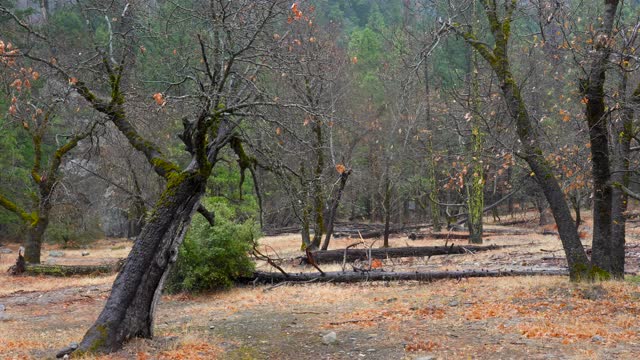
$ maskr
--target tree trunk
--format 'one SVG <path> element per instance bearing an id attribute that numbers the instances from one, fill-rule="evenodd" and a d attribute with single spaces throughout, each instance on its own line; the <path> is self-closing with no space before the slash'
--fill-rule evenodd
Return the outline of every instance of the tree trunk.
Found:
<path id="1" fill-rule="evenodd" d="M 581 213 L 581 198 L 579 193 L 576 189 L 575 192 L 571 197 L 570 195 L 570 200 L 575 213 L 575 216 L 576 228 L 579 228 L 582 222 Z"/>
<path id="2" fill-rule="evenodd" d="M 468 70 L 469 94 L 468 104 L 471 112 L 471 137 L 468 152 L 471 176 L 467 180 L 467 195 L 469 242 L 476 244 L 482 244 L 483 220 L 484 196 L 484 173 L 482 157 L 483 145 L 483 136 L 480 129 L 481 125 L 480 116 L 478 74 L 477 53 L 469 46 L 469 66 Z M 472 19 L 476 20 L 476 6 L 474 2 L 472 11 L 473 13 Z"/>
<path id="3" fill-rule="evenodd" d="M 45 231 L 48 225 L 48 217 L 44 216 L 45 217 L 39 217 L 35 226 L 31 226 L 28 228 L 26 241 L 25 242 L 25 253 L 24 257 L 26 262 L 29 264 L 39 264 L 41 261 L 41 249 Z"/>
<path id="4" fill-rule="evenodd" d="M 634 133 L 633 124 L 634 110 L 633 106 L 640 100 L 640 83 L 638 87 L 631 96 L 631 99 L 625 98 L 624 108 L 620 113 L 622 123 L 617 127 L 614 151 L 614 172 L 612 176 L 612 215 L 611 242 L 611 275 L 615 278 L 624 279 L 625 255 L 626 212 L 628 205 L 628 195 L 618 185 L 622 185 L 628 188 L 630 181 L 630 173 L 628 172 L 630 164 L 629 158 L 631 153 L 630 146 Z M 623 70 L 620 93 L 627 95 L 628 73 Z"/>
<path id="5" fill-rule="evenodd" d="M 324 145 L 322 131 L 322 123 L 318 119 L 314 124 L 313 131 L 316 135 L 315 152 L 316 167 L 315 168 L 312 188 L 313 194 L 314 229 L 314 235 L 310 246 L 314 249 L 320 248 L 324 227 L 324 199 L 322 185 L 322 174 L 324 167 L 324 153 L 323 155 Z"/>
<path id="6" fill-rule="evenodd" d="M 388 249 L 389 245 L 390 226 L 391 210 L 391 187 L 389 175 L 388 173 L 389 169 L 387 169 L 387 176 L 385 182 L 384 206 L 385 214 L 385 219 L 383 239 L 383 247 Z"/>
<path id="7" fill-rule="evenodd" d="M 591 155 L 593 183 L 593 221 L 592 264 L 605 271 L 612 272 L 612 245 L 611 241 L 612 221 L 612 201 L 611 174 L 609 154 L 609 143 L 608 116 L 605 101 L 605 92 L 604 88 L 609 57 L 611 52 L 614 23 L 619 0 L 604 0 L 604 13 L 600 19 L 602 23 L 598 30 L 595 42 L 590 52 L 593 56 L 591 64 L 587 71 L 587 77 L 580 82 L 580 89 L 584 96 L 586 120 L 588 124 L 591 147 Z"/>
<path id="8" fill-rule="evenodd" d="M 437 163 L 435 159 L 433 148 L 433 134 L 435 127 L 431 118 L 429 74 L 429 64 L 425 54 L 424 63 L 425 100 L 425 121 L 428 131 L 426 146 L 427 170 L 427 183 L 429 187 L 429 190 L 431 217 L 434 232 L 440 232 L 441 230 L 440 208 L 437 204 L 439 200 L 439 190 L 437 180 L 437 173 L 436 169 Z"/>
<path id="9" fill-rule="evenodd" d="M 327 250 L 329 245 L 332 234 L 333 234 L 335 218 L 340 201 L 349 176 L 351 174 L 351 170 L 349 169 L 340 174 L 340 181 L 338 189 L 333 199 L 329 215 L 328 220 L 325 238 L 321 248 L 323 250 Z"/>
<path id="10" fill-rule="evenodd" d="M 30 264 L 39 264 L 41 261 L 41 249 L 44 237 L 44 235 L 49 223 L 49 217 L 52 205 L 50 201 L 56 181 L 53 174 L 49 180 L 45 178 L 38 184 L 39 190 L 39 200 L 38 213 L 35 220 L 35 224 L 30 224 L 25 245 L 25 261 Z"/>
<path id="11" fill-rule="evenodd" d="M 94 324 L 86 333 L 79 347 L 79 352 L 96 352 L 109 353 L 119 350 L 125 341 L 134 337 L 150 338 L 153 334 L 153 323 L 155 308 L 160 297 L 163 283 L 171 266 L 175 262 L 179 247 L 183 240 L 194 213 L 197 209 L 200 200 L 204 193 L 207 177 L 199 173 L 182 172 L 171 177 L 167 186 L 156 205 L 151 218 L 137 239 L 121 271 L 114 282 L 111 293 L 103 310 Z"/>

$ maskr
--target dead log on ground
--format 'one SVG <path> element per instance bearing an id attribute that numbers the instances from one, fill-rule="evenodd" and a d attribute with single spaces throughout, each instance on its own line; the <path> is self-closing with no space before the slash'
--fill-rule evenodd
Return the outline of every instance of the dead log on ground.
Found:
<path id="1" fill-rule="evenodd" d="M 318 273 L 300 273 L 284 275 L 280 273 L 270 272 L 255 272 L 253 278 L 247 279 L 247 282 L 260 283 L 300 282 L 307 282 L 312 281 L 319 282 L 350 283 L 370 281 L 396 281 L 400 280 L 429 281 L 444 279 L 456 279 L 478 277 L 528 276 L 568 276 L 568 270 L 470 270 L 468 271 L 444 271 L 422 272 L 389 272 L 379 271 L 357 272 L 325 272 L 324 276 Z"/>
<path id="2" fill-rule="evenodd" d="M 34 264 L 26 264 L 24 272 L 22 274 L 34 276 L 39 276 L 37 275 L 62 277 L 78 275 L 107 275 L 117 273 L 124 263 L 124 259 L 117 262 L 109 264 L 93 265 L 56 265 Z"/>
<path id="3" fill-rule="evenodd" d="M 486 251 L 494 250 L 506 247 L 493 245 L 487 246 L 468 245 L 466 246 L 452 246 L 435 246 L 413 247 L 385 248 L 363 249 L 341 249 L 313 252 L 313 257 L 316 263 L 342 262 L 346 255 L 346 261 L 367 260 L 370 254 L 372 258 L 383 259 L 388 258 L 411 257 L 418 257 L 442 255 L 457 254 L 463 254 L 471 252 Z M 306 263 L 308 258 L 302 256 L 302 261 Z"/>

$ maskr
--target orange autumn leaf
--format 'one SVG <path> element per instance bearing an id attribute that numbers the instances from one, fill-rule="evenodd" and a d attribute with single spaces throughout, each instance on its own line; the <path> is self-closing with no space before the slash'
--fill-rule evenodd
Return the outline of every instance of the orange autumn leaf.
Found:
<path id="1" fill-rule="evenodd" d="M 337 164 L 335 167 L 337 172 L 340 174 L 342 174 L 346 171 L 346 167 L 342 164 Z"/>
<path id="2" fill-rule="evenodd" d="M 299 20 L 301 19 L 303 15 L 301 11 L 299 9 L 298 4 L 294 2 L 291 7 L 292 12 L 295 19 L 295 20 Z"/>
<path id="3" fill-rule="evenodd" d="M 371 268 L 374 269 L 379 269 L 383 267 L 383 264 L 381 260 L 379 259 L 373 259 L 372 263 L 371 264 Z"/>
<path id="4" fill-rule="evenodd" d="M 357 64 L 358 62 L 358 58 L 359 57 L 356 56 L 352 57 L 351 61 L 353 64 Z"/>
<path id="5" fill-rule="evenodd" d="M 71 77 L 69 80 L 69 84 L 74 85 L 76 85 L 78 81 L 78 79 L 74 77 Z"/>
<path id="6" fill-rule="evenodd" d="M 164 106 L 166 102 L 166 101 L 161 93 L 156 93 L 152 96 L 155 101 L 157 105 L 162 106 Z"/>
<path id="7" fill-rule="evenodd" d="M 278 136 L 281 135 L 282 131 L 283 130 L 279 127 L 276 128 L 276 133 Z"/>

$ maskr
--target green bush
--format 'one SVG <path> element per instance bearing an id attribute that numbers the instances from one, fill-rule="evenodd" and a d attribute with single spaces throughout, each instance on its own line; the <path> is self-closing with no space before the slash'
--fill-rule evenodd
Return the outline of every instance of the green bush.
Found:
<path id="1" fill-rule="evenodd" d="M 213 209 L 215 216 L 215 226 L 211 227 L 201 216 L 196 215 L 180 249 L 178 259 L 170 273 L 165 287 L 167 291 L 172 293 L 184 291 L 189 292 L 198 292 L 230 288 L 236 278 L 251 275 L 254 269 L 254 264 L 249 255 L 254 240 L 258 233 L 258 228 L 252 219 L 239 223 L 234 223 L 232 219 L 236 217 L 235 211 L 229 205 L 219 202 L 214 203 L 210 199 L 205 202 L 207 209 Z"/>

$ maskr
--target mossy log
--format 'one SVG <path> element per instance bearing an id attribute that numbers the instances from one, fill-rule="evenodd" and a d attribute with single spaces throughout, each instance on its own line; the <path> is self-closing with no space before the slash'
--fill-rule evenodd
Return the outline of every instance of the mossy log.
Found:
<path id="1" fill-rule="evenodd" d="M 111 264 L 93 265 L 56 265 L 34 264 L 27 264 L 23 274 L 35 276 L 37 275 L 62 277 L 78 275 L 104 275 L 113 274 L 119 271 L 122 266 L 123 262 L 121 259 L 120 261 Z"/>
<path id="2" fill-rule="evenodd" d="M 317 282 L 350 283 L 370 281 L 397 281 L 401 280 L 420 281 L 430 281 L 444 279 L 454 279 L 478 277 L 528 276 L 566 276 L 569 274 L 567 270 L 471 270 L 467 271 L 444 271 L 422 272 L 395 272 L 375 271 L 355 272 L 351 271 L 347 272 L 325 272 L 324 275 L 317 273 L 299 273 L 286 275 L 281 273 L 271 272 L 255 272 L 253 278 L 247 280 L 257 283 L 304 282 Z"/>
<path id="3" fill-rule="evenodd" d="M 346 256 L 346 261 L 366 260 L 370 257 L 380 259 L 406 257 L 418 257 L 457 254 L 463 254 L 472 252 L 496 250 L 507 246 L 496 246 L 498 245 L 484 246 L 471 245 L 463 246 L 455 246 L 435 246 L 413 247 L 384 248 L 362 249 L 342 249 L 322 251 L 316 251 L 311 254 L 317 263 L 321 263 L 342 262 Z M 302 262 L 308 262 L 306 257 L 302 257 Z"/>

